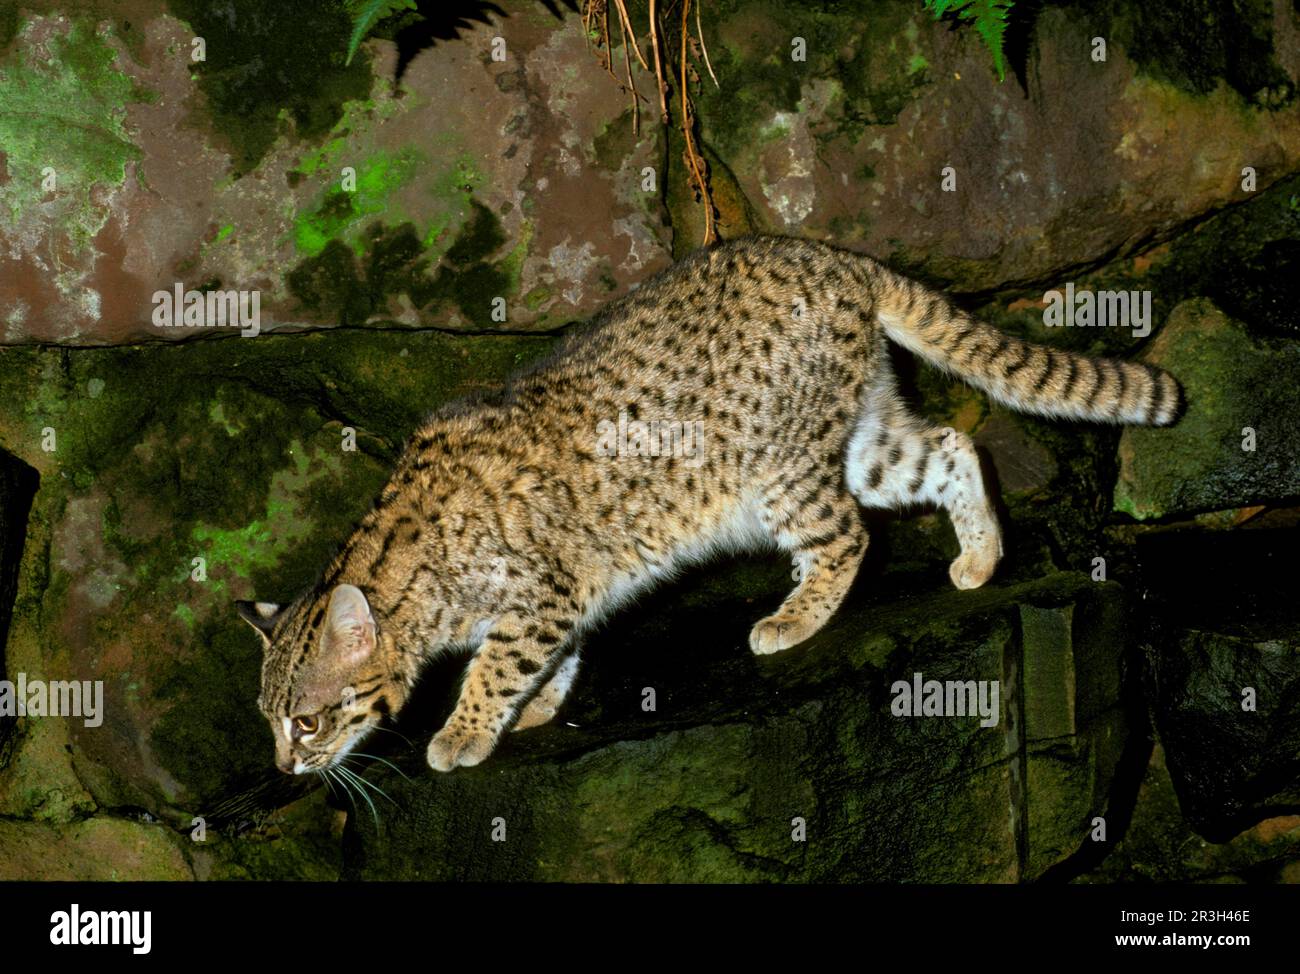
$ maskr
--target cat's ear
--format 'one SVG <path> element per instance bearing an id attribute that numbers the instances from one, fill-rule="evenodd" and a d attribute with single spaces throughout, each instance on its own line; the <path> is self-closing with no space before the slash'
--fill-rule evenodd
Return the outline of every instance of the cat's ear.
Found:
<path id="1" fill-rule="evenodd" d="M 355 665 L 366 659 L 375 649 L 377 637 L 375 623 L 366 598 L 359 588 L 344 583 L 334 589 L 330 597 L 324 634 L 325 647 L 333 660 Z"/>
<path id="2" fill-rule="evenodd" d="M 242 618 L 257 630 L 269 646 L 274 627 L 282 613 L 283 607 L 276 603 L 247 601 L 240 600 L 235 603 L 237 610 Z"/>

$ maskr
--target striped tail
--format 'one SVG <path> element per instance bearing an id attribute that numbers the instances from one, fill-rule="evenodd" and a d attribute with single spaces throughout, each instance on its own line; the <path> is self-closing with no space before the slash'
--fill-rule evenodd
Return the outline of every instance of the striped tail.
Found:
<path id="1" fill-rule="evenodd" d="M 961 378 L 999 402 L 1016 409 L 1045 416 L 1142 425 L 1164 426 L 1175 422 L 1184 403 L 1180 385 L 1169 372 L 1141 363 L 1090 357 L 1037 345 L 1006 335 L 951 305 L 944 297 L 877 264 L 876 294 L 878 321 L 891 339 L 934 365 Z"/>

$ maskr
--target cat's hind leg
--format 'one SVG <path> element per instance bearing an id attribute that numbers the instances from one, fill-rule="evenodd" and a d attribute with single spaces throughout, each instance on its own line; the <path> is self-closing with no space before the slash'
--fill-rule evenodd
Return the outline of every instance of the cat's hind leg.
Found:
<path id="1" fill-rule="evenodd" d="M 947 510 L 962 550 L 950 567 L 950 576 L 956 588 L 969 589 L 981 586 L 991 577 L 1003 553 L 1000 527 L 985 488 L 979 460 L 970 437 L 950 428 L 937 428 L 908 413 L 892 394 L 883 391 L 874 401 L 869 400 L 851 438 L 846 460 L 846 478 L 851 491 L 865 507 L 896 509 L 912 505 L 935 504 Z"/>
<path id="2" fill-rule="evenodd" d="M 750 647 L 755 654 L 771 654 L 793 646 L 813 636 L 833 615 L 851 586 L 867 548 L 868 536 L 853 498 L 845 490 L 837 471 L 832 483 L 825 483 L 806 496 L 781 492 L 769 497 L 761 516 L 779 545 L 793 554 L 798 585 L 774 614 L 758 622 L 750 633 Z"/>
<path id="3" fill-rule="evenodd" d="M 555 673 L 522 710 L 512 730 L 519 731 L 542 725 L 552 720 L 569 692 L 576 677 L 579 663 L 579 652 L 575 649 L 560 664 Z"/>

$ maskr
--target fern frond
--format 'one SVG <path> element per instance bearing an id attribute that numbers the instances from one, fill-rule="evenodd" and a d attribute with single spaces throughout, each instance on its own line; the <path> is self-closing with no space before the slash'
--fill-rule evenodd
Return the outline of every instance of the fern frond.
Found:
<path id="1" fill-rule="evenodd" d="M 971 2 L 971 0 L 925 0 L 924 6 L 933 13 L 936 19 L 940 18 L 951 9 L 959 8 L 965 4 Z"/>
<path id="2" fill-rule="evenodd" d="M 994 65 L 1000 81 L 1005 79 L 1004 39 L 1008 16 L 1016 0 L 924 0 L 924 7 L 938 19 L 951 12 L 959 19 L 973 21 L 976 31 L 993 56 Z"/>
<path id="3" fill-rule="evenodd" d="M 417 10 L 416 0 L 347 0 L 345 5 L 353 23 L 353 30 L 350 38 L 345 64 L 350 64 L 363 39 L 378 22 L 394 13 L 404 10 Z"/>

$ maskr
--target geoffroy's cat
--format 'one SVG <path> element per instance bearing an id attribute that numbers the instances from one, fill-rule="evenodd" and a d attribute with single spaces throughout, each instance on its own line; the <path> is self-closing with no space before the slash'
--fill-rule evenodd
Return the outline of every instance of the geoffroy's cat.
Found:
<path id="1" fill-rule="evenodd" d="M 947 510 L 962 548 L 949 573 L 958 589 L 976 588 L 990 579 L 1002 553 L 1001 535 L 969 436 L 930 425 L 907 411 L 896 392 L 887 338 L 1015 409 L 1046 416 L 1159 426 L 1176 420 L 1183 396 L 1173 376 L 1145 364 L 1091 358 L 1025 343 L 968 316 L 941 296 L 862 255 L 795 238 L 745 238 L 698 252 L 613 303 L 547 361 L 519 375 L 498 395 L 441 409 L 413 435 L 386 487 L 314 587 L 289 605 L 242 602 L 239 610 L 265 640 L 260 706 L 275 732 L 277 766 L 288 772 L 320 771 L 340 761 L 371 729 L 403 706 L 425 660 L 454 647 L 474 649 L 454 712 L 428 745 L 427 763 L 441 772 L 484 761 L 505 731 L 543 724 L 554 716 L 575 678 L 582 633 L 638 591 L 711 554 L 774 546 L 792 556 L 798 583 L 776 612 L 752 627 L 752 652 L 772 654 L 807 640 L 828 621 L 849 589 L 868 544 L 858 507 L 885 508 L 931 503 Z M 646 429 L 660 434 L 648 448 Z"/>

